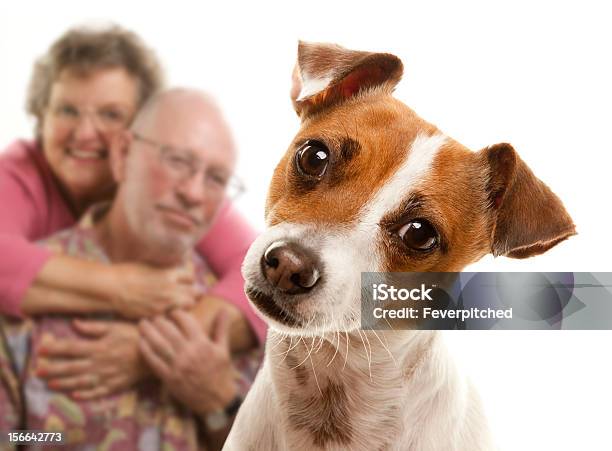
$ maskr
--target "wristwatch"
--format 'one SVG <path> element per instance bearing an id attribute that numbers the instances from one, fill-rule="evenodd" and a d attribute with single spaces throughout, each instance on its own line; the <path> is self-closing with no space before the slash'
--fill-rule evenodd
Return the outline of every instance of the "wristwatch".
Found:
<path id="1" fill-rule="evenodd" d="M 224 413 L 229 417 L 231 417 L 235 415 L 238 411 L 243 401 L 242 397 L 240 395 L 236 395 L 232 401 L 224 408 Z"/>

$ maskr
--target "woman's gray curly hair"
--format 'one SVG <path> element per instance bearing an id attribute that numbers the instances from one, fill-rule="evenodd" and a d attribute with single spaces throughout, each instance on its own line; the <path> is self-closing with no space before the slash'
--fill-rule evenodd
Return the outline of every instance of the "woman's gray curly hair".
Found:
<path id="1" fill-rule="evenodd" d="M 27 93 L 26 110 L 36 118 L 35 134 L 40 139 L 42 119 L 49 102 L 52 86 L 64 69 L 74 70 L 85 75 L 95 69 L 114 67 L 122 67 L 139 82 L 139 92 L 138 107 L 142 106 L 153 94 L 161 89 L 164 83 L 162 68 L 155 54 L 136 34 L 117 25 L 111 25 L 103 28 L 96 28 L 81 26 L 70 29 L 54 42 L 47 52 L 35 62 L 34 68 Z"/>

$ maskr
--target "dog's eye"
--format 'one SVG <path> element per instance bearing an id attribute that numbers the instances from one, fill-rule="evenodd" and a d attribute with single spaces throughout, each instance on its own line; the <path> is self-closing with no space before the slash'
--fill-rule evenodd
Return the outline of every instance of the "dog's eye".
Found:
<path id="1" fill-rule="evenodd" d="M 309 140 L 300 148 L 296 154 L 296 166 L 301 174 L 313 177 L 321 177 L 325 172 L 327 168 L 329 160 L 329 150 L 324 144 L 318 141 Z"/>
<path id="2" fill-rule="evenodd" d="M 420 251 L 427 251 L 433 249 L 438 243 L 438 235 L 436 230 L 430 222 L 424 219 L 413 219 L 400 228 L 397 233 L 402 240 L 409 248 Z"/>

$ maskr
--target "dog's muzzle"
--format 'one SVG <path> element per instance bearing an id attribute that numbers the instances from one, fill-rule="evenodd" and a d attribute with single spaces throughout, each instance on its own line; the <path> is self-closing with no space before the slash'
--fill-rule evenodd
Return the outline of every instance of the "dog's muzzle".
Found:
<path id="1" fill-rule="evenodd" d="M 273 288 L 286 295 L 304 294 L 310 291 L 316 286 L 320 279 L 320 271 L 318 267 L 317 260 L 313 254 L 299 244 L 293 242 L 277 241 L 268 246 L 261 259 L 261 268 L 263 275 Z"/>

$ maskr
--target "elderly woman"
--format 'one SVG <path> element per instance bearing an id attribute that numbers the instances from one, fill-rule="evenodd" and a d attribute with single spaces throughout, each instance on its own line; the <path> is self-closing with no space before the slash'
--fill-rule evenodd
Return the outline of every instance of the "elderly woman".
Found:
<path id="1" fill-rule="evenodd" d="M 28 109 L 37 118 L 36 141 L 17 141 L 0 155 L 0 202 L 4 207 L 0 213 L 0 245 L 4 252 L 0 256 L 0 312 L 16 316 L 56 313 L 107 313 L 135 319 L 163 312 L 173 307 L 193 305 L 196 294 L 191 280 L 180 271 L 156 268 L 134 263 L 106 264 L 51 252 L 33 242 L 71 225 L 94 203 L 111 198 L 115 189 L 108 163 L 109 144 L 115 135 L 128 126 L 140 106 L 159 88 L 161 81 L 159 65 L 152 54 L 134 34 L 116 27 L 105 30 L 74 29 L 62 36 L 36 65 L 29 94 Z M 82 326 L 78 333 L 89 338 L 67 343 L 55 342 L 46 346 L 49 373 L 55 376 L 54 385 L 81 398 L 101 396 L 127 388 L 138 381 L 143 359 L 132 351 L 139 345 L 133 336 L 125 336 L 120 328 L 100 333 L 94 327 Z M 228 204 L 220 205 L 216 220 L 197 249 L 219 280 L 207 294 L 211 306 L 220 305 L 212 301 L 228 301 L 241 310 L 260 341 L 265 333 L 264 326 L 249 309 L 243 293 L 239 266 L 254 233 Z M 65 358 L 67 346 L 81 351 L 79 363 L 86 359 L 94 362 L 88 368 L 101 368 L 105 371 L 94 375 L 97 387 L 83 387 L 80 366 Z M 236 338 L 243 347 L 248 347 L 249 331 Z M 14 385 L 16 381 L 3 380 L 4 385 Z"/>

